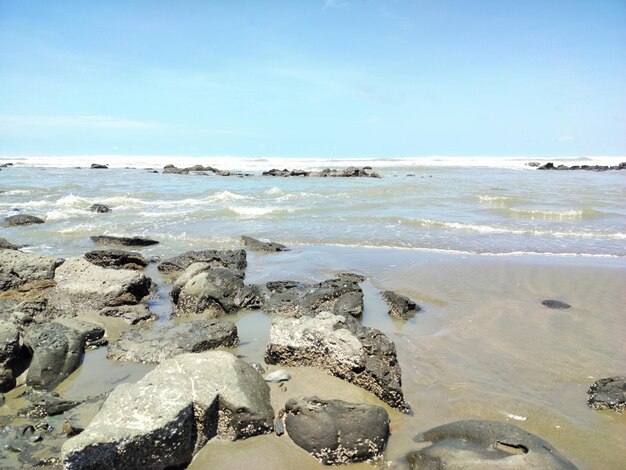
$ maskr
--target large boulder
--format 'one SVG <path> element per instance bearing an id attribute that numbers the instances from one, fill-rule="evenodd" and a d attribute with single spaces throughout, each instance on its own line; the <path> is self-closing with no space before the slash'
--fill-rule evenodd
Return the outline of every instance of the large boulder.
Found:
<path id="1" fill-rule="evenodd" d="M 89 238 L 95 243 L 107 245 L 120 246 L 149 246 L 154 245 L 159 243 L 158 241 L 142 237 L 134 236 L 136 237 L 127 237 L 109 236 L 104 235 L 100 236 L 93 236 Z"/>
<path id="2" fill-rule="evenodd" d="M 427 441 L 432 442 L 431 446 L 410 453 L 406 456 L 411 469 L 431 469 L 435 470 L 481 468 L 497 469 L 502 468 L 532 468 L 568 470 L 577 469 L 574 465 L 561 455 L 548 442 L 513 425 L 494 421 L 466 420 L 443 425 L 425 432 L 416 439 L 420 442 Z"/>
<path id="3" fill-rule="evenodd" d="M 239 342 L 236 326 L 231 322 L 214 319 L 208 320 L 203 319 L 158 329 L 146 328 L 123 331 L 118 340 L 109 345 L 107 357 L 114 360 L 139 362 L 144 363 L 160 363 L 167 359 L 183 353 L 196 353 L 220 347 L 236 347 Z"/>
<path id="4" fill-rule="evenodd" d="M 79 367 L 84 351 L 85 338 L 80 332 L 59 323 L 53 322 L 52 323 L 34 324 L 27 329 L 24 336 L 24 344 L 32 353 L 32 358 L 26 379 L 26 383 L 34 388 L 46 390 L 52 389 L 64 380 L 68 375 Z"/>
<path id="5" fill-rule="evenodd" d="M 257 299 L 252 289 L 244 285 L 242 278 L 228 268 L 213 267 L 208 263 L 194 263 L 180 276 L 174 284 L 171 292 L 171 296 L 174 306 L 174 314 L 179 315 L 199 314 L 203 313 L 218 316 L 236 311 L 244 307 L 256 306 Z"/>
<path id="6" fill-rule="evenodd" d="M 28 253 L 10 249 L 0 249 L 0 291 L 4 291 L 18 288 L 41 281 L 49 281 L 53 279 L 55 275 L 55 269 L 65 261 L 60 258 L 42 255 L 34 253 Z"/>
<path id="7" fill-rule="evenodd" d="M 158 270 L 167 273 L 182 271 L 188 268 L 191 264 L 200 262 L 209 264 L 212 267 L 219 267 L 228 269 L 234 272 L 240 277 L 244 277 L 246 266 L 247 268 L 246 253 L 244 250 L 205 250 L 201 251 L 189 251 L 177 256 L 164 261 L 158 265 Z"/>
<path id="8" fill-rule="evenodd" d="M 614 377 L 604 378 L 597 381 L 592 385 L 588 391 L 588 404 L 592 409 L 601 410 L 612 410 L 621 413 L 626 409 L 626 377 L 622 376 L 616 376 Z"/>
<path id="9" fill-rule="evenodd" d="M 135 384 L 121 384 L 112 391 L 99 412 L 83 432 L 65 442 L 62 448 L 65 469 L 134 468 L 160 469 L 186 466 L 207 441 L 215 436 L 228 439 L 241 439 L 272 432 L 274 414 L 270 402 L 269 388 L 259 373 L 248 364 L 228 353 L 219 350 L 195 354 L 182 354 L 162 363 Z"/>
<path id="10" fill-rule="evenodd" d="M 49 294 L 49 305 L 57 310 L 61 310 L 73 312 L 88 310 L 99 310 L 106 307 L 137 304 L 150 292 L 151 280 L 139 272 L 127 270 L 108 269 L 97 266 L 84 259 L 69 259 L 56 270 L 55 279 L 56 285 Z"/>
<path id="11" fill-rule="evenodd" d="M 389 436 L 389 415 L 383 407 L 351 403 L 340 400 L 322 400 L 316 397 L 289 399 L 285 406 L 285 427 L 290 438 L 300 447 L 304 449 L 325 464 L 343 464 L 381 458 Z"/>
<path id="12" fill-rule="evenodd" d="M 0 392 L 5 392 L 14 388 L 16 383 L 13 367 L 14 363 L 19 359 L 21 351 L 20 342 L 19 343 L 20 336 L 17 327 L 11 322 L 0 320 Z"/>
<path id="13" fill-rule="evenodd" d="M 284 245 L 278 243 L 261 241 L 248 236 L 242 236 L 241 241 L 242 245 L 249 249 L 253 251 L 270 252 L 275 252 L 288 251 L 288 248 Z"/>
<path id="14" fill-rule="evenodd" d="M 148 265 L 147 261 L 140 253 L 121 250 L 95 250 L 85 253 L 84 257 L 90 262 L 95 265 L 107 268 L 112 268 L 141 270 Z"/>
<path id="15" fill-rule="evenodd" d="M 10 216 L 5 218 L 6 225 L 7 227 L 24 226 L 36 224 L 42 224 L 46 221 L 38 217 L 30 215 L 24 214 L 18 214 Z"/>
<path id="16" fill-rule="evenodd" d="M 364 327 L 352 318 L 326 312 L 322 312 L 315 317 L 287 318 L 277 318 L 273 320 L 270 332 L 269 343 L 265 353 L 265 363 L 296 367 L 300 366 L 317 367 L 335 376 L 366 389 L 391 406 L 405 412 L 411 410 L 405 401 L 401 387 L 401 370 L 398 362 L 394 343 L 381 332 L 375 329 Z"/>
<path id="17" fill-rule="evenodd" d="M 362 290 L 356 281 L 343 278 L 335 278 L 326 280 L 320 283 L 308 284 L 295 281 L 277 281 L 269 282 L 263 285 L 255 285 L 254 289 L 261 303 L 261 307 L 265 312 L 276 315 L 299 317 L 304 315 L 311 316 L 323 311 L 328 311 L 340 315 L 349 315 L 357 317 L 363 313 L 363 294 Z"/>
<path id="18" fill-rule="evenodd" d="M 383 291 L 382 295 L 383 299 L 389 304 L 389 315 L 393 317 L 406 320 L 412 318 L 421 308 L 413 301 L 409 298 L 393 291 Z"/>

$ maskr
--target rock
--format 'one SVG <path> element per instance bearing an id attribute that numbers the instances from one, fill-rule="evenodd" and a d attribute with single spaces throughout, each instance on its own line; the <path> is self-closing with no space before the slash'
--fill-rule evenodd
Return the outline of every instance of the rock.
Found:
<path id="1" fill-rule="evenodd" d="M 572 306 L 564 302 L 558 300 L 554 300 L 549 299 L 541 301 L 541 304 L 551 309 L 568 309 Z"/>
<path id="2" fill-rule="evenodd" d="M 66 400 L 58 396 L 58 394 L 53 394 L 45 392 L 39 392 L 35 391 L 27 396 L 27 400 L 33 404 L 18 411 L 18 416 L 34 418 L 43 418 L 49 416 L 56 416 L 72 409 L 81 403 L 77 401 Z"/>
<path id="3" fill-rule="evenodd" d="M 4 365 L 0 365 L 0 392 L 7 392 L 11 390 L 16 387 L 16 382 L 15 375 L 11 367 Z"/>
<path id="4" fill-rule="evenodd" d="M 169 164 L 165 166 L 164 167 L 162 173 L 165 174 L 188 174 L 190 170 L 175 167 L 174 165 Z"/>
<path id="5" fill-rule="evenodd" d="M 265 242 L 246 236 L 242 236 L 241 239 L 242 245 L 249 249 L 253 251 L 274 252 L 288 251 L 287 247 L 281 244 L 270 242 Z"/>
<path id="6" fill-rule="evenodd" d="M 174 284 L 171 291 L 175 315 L 185 315 L 206 313 L 212 316 L 218 316 L 236 311 L 242 308 L 256 305 L 257 298 L 252 289 L 244 285 L 242 279 L 230 270 L 225 268 L 213 268 L 207 263 L 195 263 L 190 265 Z"/>
<path id="7" fill-rule="evenodd" d="M 106 213 L 113 212 L 111 208 L 103 204 L 94 204 L 88 209 L 92 212 L 99 213 Z"/>
<path id="8" fill-rule="evenodd" d="M 264 285 L 255 285 L 254 289 L 261 303 L 261 307 L 265 312 L 272 314 L 297 317 L 305 315 L 311 316 L 323 311 L 329 311 L 336 314 L 343 315 L 360 316 L 363 311 L 363 292 L 357 283 L 349 280 L 335 279 L 330 279 L 317 284 L 307 284 L 294 281 L 279 281 L 269 282 Z"/>
<path id="9" fill-rule="evenodd" d="M 426 441 L 433 442 L 431 446 L 410 453 L 406 456 L 411 469 L 512 468 L 571 469 L 577 469 L 574 465 L 561 455 L 548 442 L 513 425 L 492 421 L 466 420 L 446 424 L 432 429 L 418 436 L 419 442 Z"/>
<path id="10" fill-rule="evenodd" d="M 299 446 L 327 465 L 366 461 L 380 458 L 385 450 L 389 435 L 389 416 L 385 409 L 378 406 L 350 403 L 340 400 L 322 400 L 316 397 L 303 397 L 289 400 L 285 406 L 285 420 L 286 430 L 290 438 Z"/>
<path id="11" fill-rule="evenodd" d="M 291 379 L 291 377 L 287 371 L 281 369 L 275 371 L 268 374 L 264 379 L 267 382 L 275 383 L 287 381 Z"/>
<path id="12" fill-rule="evenodd" d="M 93 397 L 89 397 L 82 403 L 65 412 L 63 417 L 65 418 L 62 430 L 63 434 L 69 437 L 80 433 L 87 427 L 93 418 L 100 410 L 108 394 L 106 394 Z"/>
<path id="13" fill-rule="evenodd" d="M 213 319 L 209 320 L 203 319 L 154 330 L 150 328 L 127 330 L 122 333 L 118 340 L 109 345 L 107 358 L 114 360 L 158 364 L 181 353 L 197 353 L 220 347 L 232 348 L 239 344 L 236 326 L 231 322 Z"/>
<path id="14" fill-rule="evenodd" d="M 388 303 L 389 307 L 388 314 L 393 317 L 407 320 L 413 317 L 413 316 L 422 309 L 416 303 L 407 297 L 388 290 L 383 292 L 382 295 L 383 299 Z"/>
<path id="15" fill-rule="evenodd" d="M 207 441 L 215 436 L 228 439 L 241 439 L 272 432 L 274 414 L 270 402 L 269 387 L 252 367 L 228 352 L 211 351 L 202 353 L 179 355 L 162 363 L 135 384 L 121 384 L 112 391 L 88 427 L 81 433 L 65 442 L 62 448 L 64 465 L 67 470 L 107 468 L 142 468 L 161 469 L 186 466 Z"/>
<path id="16" fill-rule="evenodd" d="M 617 376 L 613 377 L 605 378 L 596 381 L 587 392 L 589 396 L 587 402 L 592 409 L 601 410 L 612 410 L 621 413 L 626 409 L 626 377 L 622 376 Z"/>
<path id="17" fill-rule="evenodd" d="M 528 162 L 526 165 L 530 167 L 539 167 L 541 165 L 540 162 Z"/>
<path id="18" fill-rule="evenodd" d="M 369 391 L 391 406 L 405 412 L 411 410 L 405 401 L 401 387 L 401 370 L 398 362 L 394 343 L 380 331 L 362 326 L 352 318 L 323 312 L 314 317 L 288 318 L 275 318 L 272 323 L 268 346 L 265 353 L 265 363 L 296 367 L 302 366 L 319 368 L 333 375 L 363 388 Z"/>
<path id="19" fill-rule="evenodd" d="M 247 267 L 246 254 L 245 250 L 226 250 L 222 251 L 216 250 L 205 250 L 201 251 L 189 251 L 173 258 L 164 261 L 158 265 L 158 270 L 162 272 L 168 273 L 180 271 L 187 269 L 191 264 L 199 262 L 203 263 L 207 263 L 212 267 L 218 267 L 227 268 L 243 278 Z"/>
<path id="20" fill-rule="evenodd" d="M 148 307 L 144 304 L 138 304 L 136 305 L 122 305 L 114 307 L 106 307 L 100 310 L 99 315 L 104 316 L 122 318 L 132 325 L 136 324 L 143 321 L 150 321 L 155 320 L 159 317 L 149 311 Z"/>
<path id="21" fill-rule="evenodd" d="M 87 321 L 73 317 L 61 317 L 54 320 L 54 322 L 59 323 L 78 332 L 84 339 L 86 349 L 91 349 L 105 345 L 107 342 L 105 338 L 106 331 L 103 325 L 95 322 Z"/>
<path id="22" fill-rule="evenodd" d="M 140 270 L 147 266 L 148 262 L 140 253 L 121 250 L 96 250 L 85 253 L 85 257 L 90 263 L 107 268 L 114 268 Z"/>
<path id="23" fill-rule="evenodd" d="M 150 292 L 151 280 L 142 274 L 135 271 L 102 268 L 91 263 L 84 259 L 70 259 L 58 268 L 55 275 L 56 286 L 48 293 L 48 304 L 57 310 L 73 312 L 89 310 L 100 310 L 106 307 L 112 307 L 137 304 Z"/>
<path id="24" fill-rule="evenodd" d="M 46 221 L 38 217 L 30 215 L 22 214 L 18 214 L 10 216 L 4 218 L 7 227 L 24 226 L 36 224 L 42 224 Z"/>
<path id="25" fill-rule="evenodd" d="M 32 284 L 41 281 L 48 281 L 53 279 L 55 275 L 55 270 L 65 261 L 59 258 L 14 250 L 2 249 L 0 252 L 0 291 L 4 291 L 19 288 L 25 288 L 28 284 Z"/>
<path id="26" fill-rule="evenodd" d="M 93 242 L 99 244 L 111 245 L 130 246 L 148 246 L 160 243 L 157 241 L 141 237 L 128 237 L 106 236 L 95 236 L 89 237 Z"/>
<path id="27" fill-rule="evenodd" d="M 92 165 L 91 163 L 91 169 L 108 169 L 108 165 L 104 164 L 93 163 Z"/>
<path id="28" fill-rule="evenodd" d="M 265 374 L 265 370 L 261 364 L 256 362 L 250 362 L 249 364 L 258 372 L 261 374 Z"/>
<path id="29" fill-rule="evenodd" d="M 12 244 L 9 241 L 4 238 L 0 238 L 0 249 L 4 249 L 17 250 L 21 248 L 20 246 Z"/>
<path id="30" fill-rule="evenodd" d="M 541 166 L 537 167 L 537 170 L 552 170 L 556 168 L 552 162 L 549 162 Z"/>
<path id="31" fill-rule="evenodd" d="M 335 278 L 343 281 L 347 281 L 359 283 L 366 281 L 366 277 L 362 275 L 355 273 L 346 272 L 344 273 L 336 273 Z"/>
<path id="32" fill-rule="evenodd" d="M 51 390 L 65 379 L 68 375 L 79 367 L 84 350 L 84 338 L 78 331 L 58 323 L 45 323 L 43 324 L 34 324 L 27 329 L 24 338 L 24 344 L 32 353 L 32 358 L 26 379 L 26 383 L 36 389 Z"/>
<path id="33" fill-rule="evenodd" d="M 14 324 L 8 321 L 0 320 L 0 365 L 6 365 L 11 363 L 16 360 L 20 354 L 20 346 L 19 339 L 20 337 L 18 329 Z"/>

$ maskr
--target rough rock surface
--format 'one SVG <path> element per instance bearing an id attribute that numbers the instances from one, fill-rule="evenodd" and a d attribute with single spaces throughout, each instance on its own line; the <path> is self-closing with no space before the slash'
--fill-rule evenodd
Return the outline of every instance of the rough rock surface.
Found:
<path id="1" fill-rule="evenodd" d="M 298 446 L 304 449 L 325 464 L 342 464 L 376 459 L 382 457 L 389 435 L 389 416 L 385 409 L 378 406 L 350 403 L 339 400 L 322 400 L 316 397 L 303 397 L 289 400 L 285 406 L 285 424 L 288 435 Z"/>
<path id="2" fill-rule="evenodd" d="M 167 273 L 181 271 L 187 269 L 191 264 L 199 262 L 207 263 L 212 267 L 218 267 L 227 268 L 243 278 L 247 267 L 246 254 L 245 250 L 204 250 L 202 251 L 189 251 L 173 258 L 164 261 L 158 265 L 159 271 Z"/>
<path id="3" fill-rule="evenodd" d="M 231 354 L 219 350 L 204 353 L 179 355 L 162 363 L 135 384 L 121 384 L 112 391 L 91 423 L 83 432 L 67 441 L 62 448 L 65 469 L 130 468 L 143 468 L 160 469 L 185 466 L 205 443 L 214 436 L 231 439 L 239 439 L 272 432 L 274 414 L 270 402 L 269 387 L 251 366 Z"/>
<path id="4" fill-rule="evenodd" d="M 28 253 L 9 249 L 0 249 L 0 291 L 5 291 L 11 289 L 15 289 L 28 284 L 44 280 L 52 280 L 55 275 L 55 269 L 63 263 L 64 259 L 32 253 Z"/>
<path id="5" fill-rule="evenodd" d="M 432 445 L 423 449 L 409 453 L 407 457 L 411 469 L 456 469 L 485 468 L 492 469 L 509 468 L 576 469 L 574 465 L 561 455 L 548 442 L 513 425 L 494 421 L 467 420 L 446 424 L 427 431 L 418 437 L 418 441 L 431 441 Z"/>
<path id="6" fill-rule="evenodd" d="M 616 376 L 614 377 L 604 378 L 597 381 L 591 386 L 587 393 L 589 395 L 587 403 L 592 409 L 601 410 L 609 409 L 621 413 L 626 409 L 626 377 L 622 376 Z"/>
<path id="7" fill-rule="evenodd" d="M 76 330 L 61 324 L 54 323 L 34 324 L 27 329 L 24 336 L 24 344 L 33 354 L 27 376 L 26 383 L 34 388 L 46 390 L 52 389 L 61 382 L 80 365 L 84 349 L 84 337 Z"/>
<path id="8" fill-rule="evenodd" d="M 159 329 L 141 329 L 127 330 L 122 333 L 118 340 L 109 345 L 107 357 L 114 360 L 148 363 L 158 363 L 182 353 L 197 353 L 220 347 L 236 347 L 239 342 L 236 326 L 231 322 L 213 319 L 209 320 L 202 319 Z"/>
<path id="9" fill-rule="evenodd" d="M 143 321 L 149 321 L 156 320 L 157 316 L 149 311 L 147 305 L 143 304 L 138 304 L 136 305 L 124 305 L 113 307 L 106 307 L 100 310 L 99 315 L 104 316 L 122 318 L 132 325 L 136 324 Z"/>
<path id="10" fill-rule="evenodd" d="M 90 262 L 95 265 L 107 268 L 132 269 L 137 270 L 142 269 L 148 265 L 147 261 L 140 253 L 121 250 L 96 250 L 85 253 L 84 257 Z"/>
<path id="11" fill-rule="evenodd" d="M 389 316 L 406 320 L 412 318 L 421 308 L 413 301 L 407 297 L 389 290 L 383 292 L 382 295 L 383 299 L 389 304 Z"/>
<path id="12" fill-rule="evenodd" d="M 24 214 L 18 214 L 6 217 L 5 220 L 7 227 L 23 226 L 37 224 L 41 224 L 45 222 L 44 220 L 38 217 L 30 215 Z"/>
<path id="13" fill-rule="evenodd" d="M 558 300 L 546 299 L 541 302 L 541 304 L 551 309 L 568 309 L 572 306 L 564 302 Z"/>
<path id="14" fill-rule="evenodd" d="M 268 345 L 265 355 L 265 363 L 296 367 L 301 366 L 317 367 L 335 376 L 366 389 L 391 406 L 405 412 L 409 411 L 409 405 L 405 402 L 401 386 L 401 370 L 398 362 L 394 343 L 380 331 L 361 326 L 354 318 L 323 312 L 314 317 L 288 318 L 277 318 L 272 323 Z"/>
<path id="15" fill-rule="evenodd" d="M 21 247 L 10 242 L 4 238 L 0 238 L 0 249 L 6 249 L 17 250 L 21 248 Z"/>
<path id="16" fill-rule="evenodd" d="M 171 294 L 175 315 L 184 315 L 205 313 L 214 316 L 219 316 L 226 313 L 230 313 L 242 308 L 256 305 L 257 299 L 251 288 L 244 285 L 242 278 L 229 269 L 223 268 L 214 268 L 208 263 L 194 263 L 177 279 L 172 288 Z"/>
<path id="17" fill-rule="evenodd" d="M 95 236 L 89 237 L 93 242 L 99 244 L 111 245 L 128 246 L 147 246 L 154 245 L 160 243 L 157 241 L 142 237 L 126 237 L 108 236 L 102 235 L 104 236 Z"/>
<path id="18" fill-rule="evenodd" d="M 328 311 L 340 315 L 349 315 L 357 317 L 363 313 L 363 293 L 357 282 L 335 278 L 327 280 L 317 284 L 309 284 L 293 281 L 279 281 L 269 282 L 263 285 L 255 285 L 254 290 L 260 300 L 262 309 L 267 313 L 280 315 L 297 317 L 305 315 L 311 316 L 323 311 Z"/>
<path id="19" fill-rule="evenodd" d="M 104 326 L 101 324 L 90 321 L 83 320 L 75 317 L 59 317 L 54 320 L 55 323 L 59 323 L 69 328 L 76 330 L 84 339 L 86 349 L 90 349 L 106 345 L 107 341 L 105 338 L 106 332 Z"/>
<path id="20" fill-rule="evenodd" d="M 98 213 L 108 213 L 113 211 L 110 207 L 103 204 L 92 204 L 89 209 L 91 212 Z"/>
<path id="21" fill-rule="evenodd" d="M 19 358 L 21 351 L 19 340 L 20 338 L 18 329 L 13 323 L 6 321 L 0 320 L 0 392 L 5 392 L 15 388 L 15 375 L 13 369 L 13 365 Z"/>
<path id="22" fill-rule="evenodd" d="M 139 272 L 127 270 L 108 269 L 97 266 L 84 259 L 69 259 L 56 270 L 55 279 L 56 285 L 48 295 L 48 304 L 57 310 L 73 312 L 88 310 L 99 310 L 106 307 L 112 307 L 138 303 L 150 292 L 151 280 Z"/>
<path id="23" fill-rule="evenodd" d="M 270 252 L 277 252 L 288 251 L 288 248 L 284 245 L 278 243 L 261 241 L 247 236 L 242 236 L 241 241 L 242 245 L 249 249 L 253 251 Z"/>

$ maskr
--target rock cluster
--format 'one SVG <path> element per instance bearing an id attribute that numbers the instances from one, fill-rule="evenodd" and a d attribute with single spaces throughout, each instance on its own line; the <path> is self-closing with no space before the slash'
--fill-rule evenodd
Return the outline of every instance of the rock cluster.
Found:
<path id="1" fill-rule="evenodd" d="M 579 170 L 596 171 L 598 172 L 612 170 L 626 170 L 626 162 L 622 162 L 617 165 L 610 166 L 606 165 L 575 165 L 569 166 L 561 164 L 559 165 L 555 165 L 551 162 L 539 166 L 537 165 L 528 165 L 531 166 L 537 166 L 536 170 Z"/>
<path id="2" fill-rule="evenodd" d="M 381 176 L 377 173 L 373 171 L 371 167 L 367 166 L 363 167 L 356 167 L 352 166 L 345 169 L 341 170 L 327 168 L 320 171 L 309 171 L 297 169 L 292 170 L 284 169 L 271 169 L 262 173 L 263 176 L 296 177 L 359 177 L 380 178 Z"/>
<path id="3" fill-rule="evenodd" d="M 158 241 L 149 239 L 142 237 L 127 237 L 109 236 L 104 235 L 100 236 L 93 236 L 89 238 L 95 243 L 107 245 L 126 246 L 147 246 L 154 245 L 159 243 Z"/>

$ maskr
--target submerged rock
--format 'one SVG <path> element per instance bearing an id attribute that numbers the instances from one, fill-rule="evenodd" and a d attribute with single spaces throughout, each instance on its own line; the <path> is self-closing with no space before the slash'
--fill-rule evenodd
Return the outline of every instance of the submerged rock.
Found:
<path id="1" fill-rule="evenodd" d="M 388 314 L 393 317 L 406 320 L 411 318 L 422 309 L 413 301 L 407 297 L 390 290 L 382 292 L 383 299 L 389 304 L 389 310 Z"/>
<path id="2" fill-rule="evenodd" d="M 143 304 L 139 304 L 135 305 L 124 305 L 113 307 L 106 307 L 100 310 L 99 315 L 104 316 L 122 318 L 132 325 L 134 325 L 140 322 L 156 320 L 157 316 L 149 311 L 147 305 Z"/>
<path id="3" fill-rule="evenodd" d="M 325 464 L 343 464 L 381 458 L 389 438 L 389 417 L 385 409 L 378 406 L 350 403 L 340 400 L 322 400 L 316 397 L 290 399 L 285 406 L 285 424 L 288 435 L 295 443 Z"/>
<path id="4" fill-rule="evenodd" d="M 137 329 L 123 331 L 118 340 L 109 345 L 107 357 L 114 360 L 139 362 L 144 363 L 158 363 L 182 353 L 197 353 L 220 347 L 236 347 L 239 343 L 236 326 L 231 322 L 213 319 L 209 320 L 202 319 L 159 329 Z"/>
<path id="5" fill-rule="evenodd" d="M 95 265 L 107 268 L 114 268 L 140 270 L 147 266 L 148 262 L 140 253 L 124 251 L 125 250 L 96 250 L 85 253 L 85 259 Z"/>
<path id="6" fill-rule="evenodd" d="M 240 277 L 244 277 L 246 266 L 247 268 L 246 253 L 244 250 L 204 250 L 202 251 L 189 251 L 173 258 L 164 261 L 158 265 L 158 270 L 167 273 L 181 271 L 187 269 L 192 263 L 206 263 L 213 267 L 219 267 L 228 269 L 234 272 Z"/>
<path id="7" fill-rule="evenodd" d="M 422 469 L 509 468 L 531 468 L 572 470 L 577 468 L 546 441 L 510 424 L 493 421 L 467 420 L 446 424 L 429 430 L 418 437 L 419 442 L 427 441 L 432 442 L 431 446 L 410 453 L 406 456 L 412 470 Z"/>
<path id="8" fill-rule="evenodd" d="M 36 224 L 42 224 L 46 222 L 42 219 L 35 216 L 24 214 L 18 214 L 16 215 L 9 216 L 4 219 L 7 227 L 24 226 Z"/>
<path id="9" fill-rule="evenodd" d="M 162 363 L 135 384 L 121 384 L 112 391 L 88 427 L 81 433 L 65 442 L 62 449 L 65 469 L 130 468 L 142 468 L 161 469 L 186 466 L 207 441 L 216 436 L 228 439 L 241 439 L 272 432 L 274 413 L 270 403 L 269 387 L 251 366 L 229 353 L 218 351 L 179 355 Z"/>
<path id="10" fill-rule="evenodd" d="M 98 213 L 107 213 L 112 212 L 112 210 L 109 206 L 102 204 L 96 204 L 98 203 L 91 205 L 89 209 L 91 212 Z"/>
<path id="11" fill-rule="evenodd" d="M 541 304 L 551 309 L 568 309 L 572 306 L 564 302 L 558 300 L 546 299 L 541 302 Z"/>
<path id="12" fill-rule="evenodd" d="M 25 288 L 27 284 L 32 284 L 41 281 L 51 281 L 55 275 L 55 270 L 65 261 L 60 258 L 31 253 L 22 252 L 17 250 L 0 249 L 0 291 L 4 291 L 19 288 Z"/>
<path id="13" fill-rule="evenodd" d="M 284 245 L 277 243 L 260 241 L 251 237 L 246 236 L 242 236 L 241 239 L 242 245 L 249 249 L 253 251 L 270 252 L 277 252 L 288 251 L 288 248 Z"/>
<path id="14" fill-rule="evenodd" d="M 626 377 L 622 376 L 617 376 L 613 377 L 605 378 L 596 381 L 587 392 L 589 396 L 587 402 L 592 409 L 601 410 L 612 410 L 621 413 L 626 409 Z"/>
<path id="15" fill-rule="evenodd" d="M 101 244 L 109 245 L 132 246 L 147 246 L 154 245 L 159 243 L 158 241 L 142 237 L 125 237 L 109 236 L 104 235 L 100 236 L 91 236 L 90 238 L 94 243 Z"/>
<path id="16" fill-rule="evenodd" d="M 401 370 L 398 362 L 394 343 L 380 331 L 362 326 L 354 318 L 323 312 L 314 317 L 288 318 L 278 318 L 272 321 L 268 346 L 265 353 L 265 363 L 295 367 L 302 366 L 319 368 L 335 376 L 368 390 L 390 406 L 405 412 L 411 410 L 405 401 L 401 387 Z"/>

